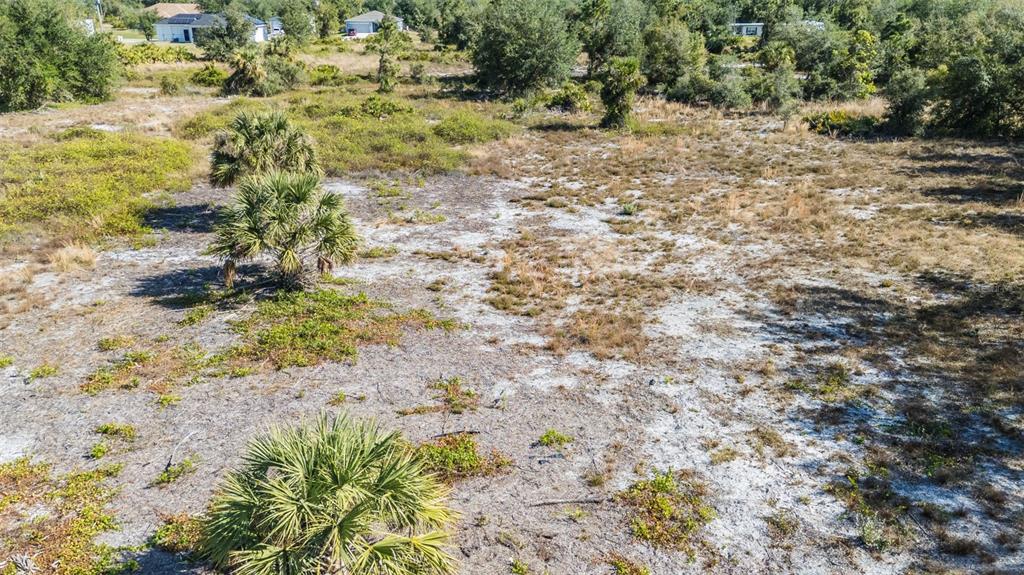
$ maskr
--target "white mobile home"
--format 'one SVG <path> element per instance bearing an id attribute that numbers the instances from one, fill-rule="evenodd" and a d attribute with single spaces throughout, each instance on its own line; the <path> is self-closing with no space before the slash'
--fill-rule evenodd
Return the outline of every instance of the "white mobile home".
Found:
<path id="1" fill-rule="evenodd" d="M 158 40 L 163 42 L 184 43 L 195 43 L 196 32 L 205 28 L 222 27 L 226 25 L 225 19 L 220 14 L 196 14 L 180 14 L 159 20 L 155 25 Z M 253 41 L 259 43 L 284 33 L 279 19 L 273 17 L 269 23 L 249 16 L 245 16 L 253 25 Z"/>
<path id="2" fill-rule="evenodd" d="M 371 11 L 345 20 L 345 35 L 351 37 L 364 37 L 368 35 L 376 33 L 379 29 L 382 22 L 386 15 L 379 11 Z M 395 17 L 396 22 L 399 30 L 405 30 L 403 18 Z"/>

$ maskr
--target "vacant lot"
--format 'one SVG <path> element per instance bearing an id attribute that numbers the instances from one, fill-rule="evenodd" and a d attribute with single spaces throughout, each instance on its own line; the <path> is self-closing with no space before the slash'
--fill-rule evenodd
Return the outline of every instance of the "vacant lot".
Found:
<path id="1" fill-rule="evenodd" d="M 414 441 L 457 452 L 438 471 L 453 484 L 452 505 L 460 514 L 453 551 L 465 573 L 626 573 L 629 565 L 656 573 L 1015 573 L 1024 566 L 1022 464 L 1024 257 L 1024 148 L 996 141 L 834 139 L 760 114 L 732 115 L 642 99 L 632 132 L 598 130 L 599 114 L 536 111 L 515 115 L 507 104 L 475 100 L 452 79 L 400 87 L 387 113 L 365 113 L 374 87 L 366 78 L 262 99 L 224 99 L 205 88 L 159 96 L 159 78 L 182 71 L 167 65 L 144 71 L 111 103 L 0 116 L 0 447 L 0 561 L 35 552 L 38 566 L 93 552 L 92 536 L 111 561 L 136 561 L 145 573 L 204 572 L 156 534 L 170 518 L 202 513 L 216 484 L 256 432 L 328 410 L 375 418 Z M 238 291 L 223 290 L 218 260 L 205 254 L 217 210 L 231 195 L 204 183 L 211 137 L 242 109 L 283 109 L 316 139 L 330 190 L 343 196 L 364 242 L 360 258 L 315 293 L 293 301 L 268 289 L 261 263 L 241 268 Z M 302 57 L 361 73 L 374 69 L 370 55 L 313 52 Z M 322 347 L 308 340 L 308 321 L 338 327 Z M 431 62 L 432 74 L 459 74 L 464 62 Z M 65 534 L 40 544 L 31 531 Z"/>

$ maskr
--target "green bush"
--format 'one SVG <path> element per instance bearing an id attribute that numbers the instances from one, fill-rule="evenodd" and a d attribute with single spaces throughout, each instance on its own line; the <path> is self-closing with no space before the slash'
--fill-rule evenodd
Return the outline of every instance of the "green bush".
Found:
<path id="1" fill-rule="evenodd" d="M 106 35 L 87 35 L 78 22 L 81 18 L 70 3 L 54 0 L 8 0 L 0 4 L 0 108 L 0 112 L 37 108 L 49 101 L 68 101 L 75 100 L 93 102 L 108 99 L 119 71 L 115 43 Z"/>
<path id="2" fill-rule="evenodd" d="M 192 83 L 200 86 L 209 87 L 222 87 L 228 77 L 227 73 L 212 63 L 206 63 L 202 68 L 193 73 L 190 77 Z"/>
<path id="3" fill-rule="evenodd" d="M 576 36 L 572 33 L 558 4 L 544 0 L 495 0 L 490 2 L 483 16 L 479 37 L 473 46 L 472 57 L 479 83 L 486 88 L 515 94 L 545 87 L 557 86 L 567 78 L 580 49 Z"/>
<path id="4" fill-rule="evenodd" d="M 174 63 L 192 61 L 196 59 L 195 55 L 184 47 L 170 46 L 160 46 L 148 43 L 136 44 L 119 44 L 117 46 L 117 55 L 123 66 L 134 66 L 142 64 L 159 63 Z"/>
<path id="5" fill-rule="evenodd" d="M 334 565 L 339 572 L 355 575 L 427 573 L 445 575 L 456 573 L 453 561 L 444 548 L 449 536 L 445 529 L 453 516 L 444 503 L 447 490 L 425 471 L 422 462 L 397 433 L 385 433 L 373 424 L 356 422 L 343 416 L 333 420 L 323 414 L 316 421 L 285 429 L 275 428 L 251 442 L 242 467 L 230 473 L 219 488 L 208 511 L 200 550 L 216 566 L 256 575 L 320 573 L 323 565 Z"/>
<path id="6" fill-rule="evenodd" d="M 636 58 L 630 58 L 612 57 L 601 71 L 602 83 L 601 98 L 606 110 L 601 122 L 602 127 L 619 128 L 626 126 L 631 112 L 634 97 L 637 90 L 643 85 L 645 80 L 639 71 L 640 65 Z"/>
<path id="7" fill-rule="evenodd" d="M 293 288 L 304 286 L 309 279 L 307 274 L 311 259 L 315 261 L 320 275 L 329 273 L 335 264 L 349 262 L 354 259 L 359 239 L 344 207 L 341 196 L 326 192 L 319 186 L 319 176 L 315 173 L 276 172 L 258 173 L 243 180 L 232 206 L 224 210 L 215 229 L 216 237 L 207 253 L 224 258 L 224 275 L 227 286 L 231 290 L 237 263 L 266 255 L 273 257 L 282 286 Z"/>
<path id="8" fill-rule="evenodd" d="M 208 58 L 224 61 L 229 60 L 235 52 L 251 45 L 254 32 L 254 26 L 245 16 L 236 3 L 231 3 L 223 13 L 225 19 L 224 26 L 213 26 L 196 31 L 195 44 L 203 50 Z"/>
<path id="9" fill-rule="evenodd" d="M 347 83 L 351 80 L 342 74 L 341 70 L 336 66 L 329 64 L 320 64 L 310 70 L 310 84 L 316 86 L 339 86 Z"/>
<path id="10" fill-rule="evenodd" d="M 183 86 L 181 81 L 178 77 L 169 75 L 161 76 L 160 83 L 160 92 L 162 95 L 171 96 L 179 95 L 183 90 Z"/>
<path id="11" fill-rule="evenodd" d="M 210 180 L 214 185 L 227 186 L 246 176 L 262 175 L 278 170 L 287 172 L 321 174 L 312 141 L 280 112 L 260 113 L 250 113 L 242 112 L 232 121 L 230 129 L 217 135 L 211 156 Z"/>
<path id="12" fill-rule="evenodd" d="M 501 138 L 511 133 L 511 124 L 498 120 L 490 120 L 470 111 L 456 111 L 443 119 L 433 127 L 433 132 L 445 141 L 452 144 L 464 144 L 484 142 Z"/>
<path id="13" fill-rule="evenodd" d="M 0 195 L 0 235 L 33 225 L 52 234 L 86 239 L 101 235 L 128 235 L 143 232 L 142 214 L 153 205 L 149 194 L 160 190 L 183 191 L 191 186 L 192 149 L 185 143 L 174 140 L 92 130 L 76 130 L 65 134 L 54 143 L 45 143 L 27 147 L 0 144 L 0 178 L 4 183 L 4 193 Z"/>
<path id="14" fill-rule="evenodd" d="M 865 137 L 876 133 L 880 125 L 880 120 L 872 116 L 856 115 L 850 114 L 843 110 L 832 110 L 803 117 L 811 131 L 819 134 L 833 136 L 844 136 Z"/>
<path id="15" fill-rule="evenodd" d="M 914 68 L 899 70 L 893 74 L 885 91 L 888 101 L 888 105 L 884 121 L 886 130 L 891 133 L 907 135 L 919 135 L 924 131 L 925 111 L 929 98 L 929 93 L 926 74 L 921 70 Z"/>
<path id="16" fill-rule="evenodd" d="M 240 50 L 232 56 L 230 63 L 233 71 L 224 84 L 224 93 L 264 97 L 273 95 L 294 87 L 304 79 L 304 69 L 302 64 L 284 55 L 280 55 L 251 44 Z"/>
<path id="17" fill-rule="evenodd" d="M 569 113 L 577 113 L 590 111 L 592 107 L 589 94 L 583 86 L 576 82 L 570 81 L 566 81 L 560 89 L 549 94 L 546 99 L 546 107 L 550 109 L 554 109 Z"/>

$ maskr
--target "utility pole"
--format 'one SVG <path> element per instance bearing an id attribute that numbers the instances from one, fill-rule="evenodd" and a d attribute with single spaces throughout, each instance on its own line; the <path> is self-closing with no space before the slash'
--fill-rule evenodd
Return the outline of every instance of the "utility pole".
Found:
<path id="1" fill-rule="evenodd" d="M 98 30 L 102 29 L 103 21 L 103 15 L 102 0 L 95 0 L 95 7 L 99 23 Z"/>

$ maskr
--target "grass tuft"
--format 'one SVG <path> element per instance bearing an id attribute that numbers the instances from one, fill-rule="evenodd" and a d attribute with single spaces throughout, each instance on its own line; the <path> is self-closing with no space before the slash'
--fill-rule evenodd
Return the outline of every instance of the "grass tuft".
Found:
<path id="1" fill-rule="evenodd" d="M 478 444 L 471 434 L 462 434 L 446 435 L 431 443 L 421 445 L 417 450 L 424 462 L 427 470 L 438 475 L 444 481 L 450 483 L 470 477 L 494 475 L 511 464 L 510 460 L 496 451 L 486 455 L 480 453 Z"/>

